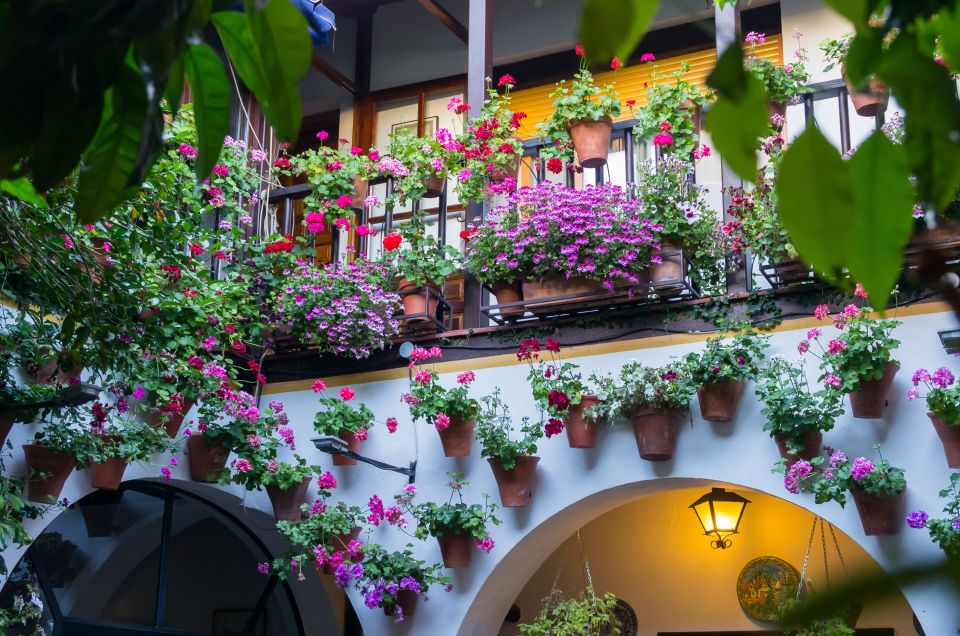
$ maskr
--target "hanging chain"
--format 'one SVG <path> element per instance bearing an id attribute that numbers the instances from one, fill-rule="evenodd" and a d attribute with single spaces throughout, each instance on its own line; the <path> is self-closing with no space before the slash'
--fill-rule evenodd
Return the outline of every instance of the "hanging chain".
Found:
<path id="1" fill-rule="evenodd" d="M 580 556 L 585 579 L 593 597 L 596 598 L 595 592 L 593 588 L 592 578 L 589 566 L 583 546 L 581 531 L 578 529 L 576 533 Z"/>
<path id="2" fill-rule="evenodd" d="M 799 600 L 804 586 L 806 569 L 807 569 L 809 559 L 815 532 L 819 518 L 819 517 L 815 515 L 804 559 L 797 591 L 797 597 Z"/>
<path id="3" fill-rule="evenodd" d="M 825 538 L 825 531 L 824 527 L 826 522 L 821 522 L 820 524 L 822 548 L 826 583 L 827 587 L 831 586 L 830 585 L 830 575 L 828 561 L 827 550 L 827 546 Z"/>
<path id="4" fill-rule="evenodd" d="M 846 564 L 835 532 L 834 526 L 830 523 L 830 532 L 838 557 L 841 564 L 844 577 L 846 577 L 848 573 Z"/>
<path id="5" fill-rule="evenodd" d="M 569 545 L 569 538 L 564 543 L 564 549 L 553 583 L 551 587 L 549 596 L 552 596 L 556 592 L 562 570 L 568 553 Z"/>

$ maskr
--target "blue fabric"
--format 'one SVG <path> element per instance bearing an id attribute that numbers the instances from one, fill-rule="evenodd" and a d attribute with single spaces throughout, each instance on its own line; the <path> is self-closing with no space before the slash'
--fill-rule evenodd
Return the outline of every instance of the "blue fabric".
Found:
<path id="1" fill-rule="evenodd" d="M 309 0 L 290 0 L 305 17 L 308 23 L 309 32 L 313 41 L 316 46 L 330 42 L 330 32 L 335 30 L 336 26 L 334 13 L 322 4 Z"/>

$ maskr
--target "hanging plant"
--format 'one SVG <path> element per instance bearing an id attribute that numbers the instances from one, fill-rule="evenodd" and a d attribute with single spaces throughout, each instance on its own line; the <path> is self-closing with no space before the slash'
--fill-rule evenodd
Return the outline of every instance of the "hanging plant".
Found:
<path id="1" fill-rule="evenodd" d="M 621 632 L 619 622 L 616 615 L 617 600 L 616 596 L 608 592 L 598 597 L 592 586 L 588 586 L 578 597 L 565 599 L 556 588 L 542 603 L 542 607 L 534 622 L 518 624 L 518 631 L 524 636 L 574 636 L 582 634 L 594 634 L 600 636 L 619 636 Z"/>

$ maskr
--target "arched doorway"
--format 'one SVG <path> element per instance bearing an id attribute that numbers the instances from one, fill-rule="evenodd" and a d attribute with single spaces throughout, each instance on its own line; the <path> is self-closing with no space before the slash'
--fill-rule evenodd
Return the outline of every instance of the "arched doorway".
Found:
<path id="1" fill-rule="evenodd" d="M 121 636 L 151 634 L 174 634 L 196 636 L 265 636 L 271 634 L 305 634 L 304 627 L 288 583 L 258 574 L 255 563 L 271 560 L 270 554 L 263 542 L 232 513 L 194 493 L 155 481 L 130 481 L 117 492 L 98 491 L 78 501 L 56 519 L 37 537 L 10 580 L 34 579 L 42 592 L 45 632 L 55 636 Z M 330 633 L 337 631 L 336 621 L 331 618 L 332 626 Z"/>

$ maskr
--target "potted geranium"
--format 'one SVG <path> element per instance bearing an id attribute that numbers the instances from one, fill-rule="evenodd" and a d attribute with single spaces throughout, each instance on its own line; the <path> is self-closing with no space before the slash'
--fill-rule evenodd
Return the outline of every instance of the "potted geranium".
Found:
<path id="1" fill-rule="evenodd" d="M 58 393 L 58 387 L 54 385 L 42 384 L 27 385 L 19 384 L 10 376 L 8 368 L 6 371 L 7 379 L 0 379 L 0 400 L 7 408 L 0 412 L 0 445 L 4 442 L 8 436 L 15 422 L 33 422 L 42 409 L 27 408 L 27 405 L 44 403 L 52 401 Z"/>
<path id="2" fill-rule="evenodd" d="M 398 279 L 397 286 L 403 306 L 404 316 L 414 316 L 406 320 L 427 320 L 431 317 L 436 317 L 438 304 L 447 277 L 462 268 L 460 252 L 453 245 L 440 243 L 437 237 L 428 232 L 422 214 L 417 213 L 399 229 L 403 247 L 383 251 L 387 266 Z"/>
<path id="3" fill-rule="evenodd" d="M 788 491 L 798 493 L 802 490 L 814 493 L 817 504 L 833 500 L 844 507 L 847 493 L 853 497 L 866 535 L 886 535 L 899 533 L 904 517 L 906 482 L 903 469 L 894 467 L 880 455 L 880 460 L 876 463 L 865 457 L 857 457 L 851 462 L 843 451 L 827 449 L 830 454 L 829 460 L 819 456 L 810 461 L 800 460 L 787 466 L 785 459 L 779 462 L 777 470 L 785 474 L 784 483 Z"/>
<path id="4" fill-rule="evenodd" d="M 320 469 L 316 466 L 308 465 L 305 459 L 295 453 L 291 462 L 276 459 L 276 448 L 269 445 L 264 440 L 256 439 L 257 448 L 238 452 L 238 458 L 231 462 L 232 475 L 221 477 L 221 483 L 231 481 L 242 484 L 249 490 L 264 488 L 271 502 L 276 521 L 294 522 L 301 520 L 301 508 L 306 500 L 308 488 L 313 477 Z"/>
<path id="5" fill-rule="evenodd" d="M 727 208 L 731 220 L 724 222 L 721 230 L 732 252 L 739 255 L 749 251 L 766 263 L 773 265 L 782 283 L 802 282 L 809 279 L 809 269 L 804 263 L 797 266 L 780 265 L 786 261 L 797 259 L 798 255 L 779 219 L 775 195 L 774 176 L 761 174 L 758 182 L 752 190 L 738 187 L 729 190 L 731 204 Z"/>
<path id="6" fill-rule="evenodd" d="M 426 600 L 429 589 L 434 585 L 445 585 L 447 590 L 451 589 L 449 577 L 440 575 L 441 565 L 436 563 L 428 565 L 423 561 L 414 558 L 409 546 L 402 551 L 389 551 L 381 545 L 369 544 L 364 548 L 362 565 L 363 574 L 355 585 L 363 595 L 366 606 L 372 609 L 380 606 L 386 615 L 394 617 L 395 622 L 401 622 L 404 618 L 414 614 L 418 597 L 423 596 Z"/>
<path id="7" fill-rule="evenodd" d="M 449 175 L 449 170 L 444 159 L 444 150 L 435 137 L 419 137 L 411 130 L 405 128 L 390 134 L 386 155 L 378 161 L 381 169 L 388 168 L 394 182 L 394 193 L 396 200 L 403 205 L 409 200 L 418 201 L 424 198 L 434 198 L 440 195 Z"/>
<path id="8" fill-rule="evenodd" d="M 448 156 L 444 160 L 451 165 L 451 173 L 457 169 L 454 189 L 461 201 L 482 201 L 490 194 L 504 194 L 512 191 L 516 188 L 523 147 L 517 135 L 521 120 L 527 116 L 523 113 L 513 113 L 510 109 L 510 92 L 516 82 L 511 75 L 502 75 L 494 88 L 490 78 L 486 78 L 487 96 L 478 116 L 468 121 L 462 133 L 455 138 L 447 129 L 440 128 L 434 135 Z M 468 112 L 470 108 L 458 95 L 448 101 L 447 109 L 458 115 Z"/>
<path id="9" fill-rule="evenodd" d="M 548 161 L 554 158 L 567 163 L 572 162 L 575 152 L 581 166 L 585 168 L 597 168 L 606 164 L 614 117 L 620 117 L 621 105 L 612 81 L 601 87 L 596 85 L 593 74 L 589 71 L 586 57 L 578 47 L 580 58 L 580 68 L 570 81 L 560 80 L 550 96 L 553 100 L 553 111 L 550 117 L 537 125 L 542 141 L 541 158 Z M 610 66 L 615 70 L 619 67 L 619 62 L 615 57 Z"/>
<path id="10" fill-rule="evenodd" d="M 173 449 L 173 445 L 162 431 L 131 418 L 127 418 L 112 422 L 103 421 L 97 423 L 90 435 L 90 446 L 91 454 L 84 465 L 80 465 L 88 470 L 91 488 L 114 491 L 119 489 L 126 467 L 130 463 L 150 461 L 153 455 Z M 106 417 L 106 412 L 113 411 L 117 408 L 96 402 L 91 410 L 95 422 L 102 417 Z"/>
<path id="11" fill-rule="evenodd" d="M 609 592 L 598 596 L 590 584 L 578 597 L 563 599 L 558 590 L 554 590 L 544 601 L 540 611 L 532 623 L 518 623 L 519 633 L 524 636 L 551 636 L 585 634 L 600 636 L 619 636 L 621 632 L 616 610 L 618 605 L 616 596 Z"/>
<path id="12" fill-rule="evenodd" d="M 605 404 L 595 411 L 611 416 L 628 417 L 632 423 L 640 456 L 647 461 L 667 461 L 674 456 L 677 445 L 680 421 L 687 413 L 696 388 L 692 382 L 689 373 L 681 363 L 673 362 L 661 367 L 648 367 L 634 360 L 624 365 L 615 378 L 592 377 L 594 385 L 598 387 L 598 395 Z"/>
<path id="13" fill-rule="evenodd" d="M 54 323 L 43 319 L 27 320 L 22 313 L 14 322 L 5 328 L 3 336 L 6 345 L 11 347 L 13 354 L 13 362 L 22 368 L 33 381 L 46 384 L 63 384 L 79 377 L 84 367 L 82 361 L 83 353 L 66 348 L 60 341 L 60 327 Z"/>
<path id="14" fill-rule="evenodd" d="M 494 515 L 497 506 L 489 501 L 489 495 L 484 495 L 484 504 L 466 504 L 463 500 L 462 489 L 470 483 L 461 479 L 462 475 L 458 473 L 449 473 L 451 480 L 447 483 L 452 491 L 447 502 L 440 504 L 429 502 L 413 505 L 415 490 L 408 487 L 403 494 L 394 496 L 398 503 L 410 512 L 418 523 L 415 533 L 417 538 L 424 539 L 428 536 L 436 538 L 439 544 L 444 565 L 448 568 L 465 568 L 469 566 L 474 546 L 488 553 L 492 550 L 495 544 L 493 538 L 489 535 L 488 524 L 498 525 L 502 522 Z M 452 502 L 456 495 L 457 503 Z"/>
<path id="15" fill-rule="evenodd" d="M 363 149 L 342 142 L 335 147 L 321 145 L 316 149 L 309 149 L 296 155 L 287 156 L 285 146 L 281 151 L 281 157 L 275 164 L 279 173 L 295 176 L 305 176 L 312 192 L 304 198 L 305 210 L 321 214 L 326 221 L 351 218 L 355 209 L 362 209 L 368 192 L 369 181 L 376 173 L 375 161 L 378 155 L 369 156 Z M 316 136 L 322 143 L 330 137 L 326 131 L 319 131 Z"/>
<path id="16" fill-rule="evenodd" d="M 943 511 L 947 517 L 932 520 L 927 513 L 921 510 L 913 512 L 907 517 L 907 522 L 910 527 L 916 529 L 926 528 L 929 532 L 931 538 L 943 551 L 949 560 L 960 562 L 960 472 L 951 473 L 949 486 L 939 492 L 939 497 L 946 502 Z"/>
<path id="17" fill-rule="evenodd" d="M 764 359 L 768 338 L 753 332 L 747 332 L 728 339 L 720 338 L 709 338 L 703 351 L 689 354 L 683 360 L 697 391 L 702 417 L 707 421 L 728 422 L 734 418 L 747 381 L 755 379 L 758 375 L 760 362 Z"/>
<path id="18" fill-rule="evenodd" d="M 839 393 L 822 389 L 815 391 L 811 390 L 802 362 L 792 363 L 781 357 L 774 357 L 769 364 L 760 370 L 754 391 L 764 405 L 761 411 L 765 418 L 763 428 L 775 441 L 782 457 L 789 460 L 802 459 L 809 460 L 821 454 L 822 433 L 832 429 L 836 419 L 844 411 Z"/>
<path id="19" fill-rule="evenodd" d="M 527 361 L 529 369 L 527 378 L 539 407 L 549 417 L 544 434 L 549 438 L 565 429 L 570 448 L 595 448 L 599 424 L 592 410 L 599 402 L 599 398 L 588 390 L 576 364 L 559 361 L 560 343 L 554 339 L 546 338 L 543 348 L 550 354 L 550 361 L 541 356 L 541 345 L 537 338 L 528 338 L 520 342 L 517 354 L 518 361 Z"/>
<path id="20" fill-rule="evenodd" d="M 520 429 L 522 437 L 513 440 L 514 425 L 507 406 L 500 397 L 500 392 L 498 388 L 492 395 L 480 398 L 483 405 L 481 415 L 478 421 L 477 436 L 482 448 L 481 456 L 487 458 L 497 482 L 502 505 L 506 507 L 521 507 L 526 505 L 532 495 L 532 483 L 540 458 L 534 455 L 537 451 L 537 442 L 543 435 L 542 428 L 524 417 Z"/>
<path id="21" fill-rule="evenodd" d="M 900 365 L 892 356 L 892 351 L 899 346 L 899 341 L 892 336 L 892 331 L 902 323 L 895 320 L 879 320 L 870 316 L 871 309 L 850 304 L 840 313 L 833 316 L 833 325 L 842 332 L 824 347 L 821 341 L 822 331 L 817 328 L 808 331 L 805 339 L 800 345 L 800 351 L 809 351 L 820 359 L 821 378 L 828 390 L 849 395 L 853 416 L 857 418 L 874 419 L 882 417 L 888 394 Z M 819 305 L 814 312 L 818 320 L 824 320 L 830 315 L 828 305 Z M 810 342 L 816 342 L 820 351 L 820 355 L 810 349 Z M 866 293 L 858 285 L 857 294 L 865 297 Z"/>
<path id="22" fill-rule="evenodd" d="M 784 636 L 855 636 L 856 630 L 851 624 L 856 622 L 855 618 L 849 624 L 851 611 L 843 612 L 827 617 L 805 620 L 802 624 L 785 623 L 783 618 L 795 611 L 801 601 L 795 599 L 788 599 L 780 605 L 778 613 L 780 617 L 777 626 L 784 630 Z"/>
<path id="23" fill-rule="evenodd" d="M 12 546 L 22 547 L 28 545 L 33 540 L 24 525 L 24 521 L 28 519 L 37 519 L 47 511 L 48 507 L 37 506 L 23 499 L 23 494 L 27 479 L 21 476 L 10 476 L 6 467 L 6 461 L 10 455 L 5 448 L 0 454 L 0 549 L 5 551 Z M 7 566 L 2 556 L 0 556 L 0 574 L 7 574 Z"/>
<path id="24" fill-rule="evenodd" d="M 948 368 L 942 367 L 931 373 L 925 369 L 918 369 L 912 376 L 913 387 L 919 387 L 922 383 L 926 389 L 926 402 L 929 410 L 928 415 L 942 443 L 949 468 L 960 468 L 960 386 L 955 386 L 955 376 Z M 908 400 L 913 400 L 919 396 L 918 388 L 912 388 L 907 393 Z"/>
<path id="25" fill-rule="evenodd" d="M 800 34 L 796 33 L 797 45 L 791 61 L 781 66 L 776 65 L 771 60 L 756 56 L 756 45 L 766 43 L 765 33 L 749 32 L 745 38 L 745 43 L 750 45 L 750 49 L 744 60 L 746 70 L 764 85 L 770 104 L 771 113 L 780 118 L 781 125 L 786 113 L 786 105 L 797 96 L 813 91 L 807 86 L 810 78 L 806 65 L 808 59 L 806 51 L 800 44 Z"/>
<path id="26" fill-rule="evenodd" d="M 347 446 L 349 450 L 356 453 L 360 450 L 361 443 L 367 439 L 369 429 L 375 424 L 375 415 L 366 405 L 361 403 L 355 407 L 352 403 L 356 396 L 355 392 L 347 385 L 339 390 L 338 397 L 321 397 L 319 400 L 321 408 L 314 416 L 314 430 L 319 434 L 339 437 Z M 358 460 L 334 453 L 332 462 L 337 466 L 351 466 L 356 464 Z M 326 389 L 326 384 L 321 380 L 316 380 L 312 388 L 313 392 L 319 394 Z"/>
<path id="27" fill-rule="evenodd" d="M 92 452 L 91 435 L 81 428 L 81 416 L 78 408 L 73 407 L 57 411 L 54 417 L 45 418 L 42 430 L 36 434 L 33 442 L 23 445 L 24 455 L 28 477 L 27 488 L 27 499 L 37 503 L 52 503 L 58 500 L 66 481 L 78 463 L 85 463 Z"/>
<path id="28" fill-rule="evenodd" d="M 462 372 L 456 377 L 457 386 L 449 389 L 440 384 L 438 374 L 432 369 L 425 368 L 425 363 L 432 358 L 439 358 L 442 354 L 439 347 L 424 348 L 416 347 L 410 355 L 411 364 L 416 370 L 409 392 L 401 397 L 409 406 L 414 421 L 423 421 L 433 425 L 437 430 L 446 457 L 463 457 L 469 455 L 476 422 L 480 412 L 480 403 L 469 395 L 469 386 L 475 379 L 475 374 L 471 371 Z"/>
<path id="29" fill-rule="evenodd" d="M 518 303 L 524 299 L 521 284 L 522 275 L 518 268 L 519 262 L 508 257 L 516 247 L 513 237 L 521 217 L 517 206 L 501 206 L 487 215 L 479 226 L 469 225 L 462 235 L 464 239 L 465 269 L 481 280 L 487 282 L 495 297 L 498 305 L 514 305 L 498 309 L 502 317 L 522 316 L 526 310 Z"/>
<path id="30" fill-rule="evenodd" d="M 682 78 L 691 69 L 688 61 L 681 62 L 679 69 L 673 73 L 673 80 L 668 82 L 656 66 L 653 54 L 645 54 L 640 58 L 654 63 L 646 104 L 634 111 L 634 99 L 626 102 L 637 120 L 632 133 L 638 143 L 653 143 L 662 154 L 674 154 L 678 157 L 689 160 L 699 145 L 700 119 L 706 100 L 696 86 Z"/>
<path id="31" fill-rule="evenodd" d="M 399 296 L 385 289 L 388 283 L 388 275 L 382 266 L 364 261 L 319 267 L 306 263 L 299 264 L 290 274 L 276 293 L 274 304 L 276 313 L 291 332 L 303 342 L 317 346 L 320 353 L 359 358 L 368 357 L 372 351 L 382 349 L 398 331 L 398 324 L 393 317 L 400 308 Z"/>
<path id="32" fill-rule="evenodd" d="M 693 169 L 693 164 L 677 156 L 668 155 L 658 160 L 641 164 L 634 190 L 635 196 L 642 201 L 642 216 L 658 227 L 657 236 L 659 241 L 651 257 L 650 280 L 658 294 L 663 297 L 670 297 L 683 289 L 687 274 L 701 291 L 708 294 L 721 288 L 723 270 L 716 265 L 723 255 L 716 247 L 715 233 L 717 222 L 716 213 L 709 207 L 703 187 L 689 181 L 688 176 Z"/>
<path id="33" fill-rule="evenodd" d="M 468 244 L 468 266 L 484 281 L 495 282 L 503 279 L 502 271 L 513 268 L 523 279 L 523 300 L 542 304 L 553 304 L 550 298 L 606 290 L 610 292 L 639 289 L 645 281 L 650 249 L 656 243 L 655 234 L 661 227 L 642 217 L 641 203 L 627 196 L 621 188 L 610 184 L 578 190 L 569 189 L 559 184 L 544 182 L 535 187 L 523 188 L 508 196 L 506 204 L 494 210 L 478 228 Z M 491 232 L 501 238 L 487 243 L 484 237 Z"/>
<path id="34" fill-rule="evenodd" d="M 853 33 L 846 33 L 837 38 L 826 38 L 819 43 L 819 47 L 824 54 L 825 65 L 822 72 L 828 73 L 838 66 L 857 114 L 864 117 L 874 117 L 887 111 L 890 91 L 882 80 L 874 76 L 868 78 L 858 86 L 854 86 L 847 77 L 845 66 L 846 57 L 853 37 Z"/>

